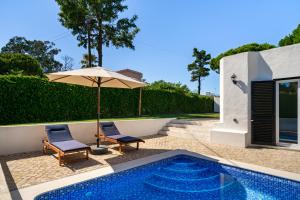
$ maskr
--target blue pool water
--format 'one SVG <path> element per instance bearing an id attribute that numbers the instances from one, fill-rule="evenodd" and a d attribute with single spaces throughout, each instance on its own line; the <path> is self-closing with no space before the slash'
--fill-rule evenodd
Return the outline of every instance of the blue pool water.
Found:
<path id="1" fill-rule="evenodd" d="M 159 200 L 209 200 L 213 199 L 232 200 L 273 200 L 277 199 L 284 200 L 300 200 L 300 182 L 293 181 L 239 168 L 229 166 L 206 160 L 184 155 L 179 155 L 173 157 L 139 167 L 113 174 L 97 178 L 48 192 L 37 196 L 34 200 L 61 200 L 70 199 L 75 200 L 79 199 L 88 200 L 121 200 L 129 199 L 132 200 L 148 200 L 152 199 Z"/>

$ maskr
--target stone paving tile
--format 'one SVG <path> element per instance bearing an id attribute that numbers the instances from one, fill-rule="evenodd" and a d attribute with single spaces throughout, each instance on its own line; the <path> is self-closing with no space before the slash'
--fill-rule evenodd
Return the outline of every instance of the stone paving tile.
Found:
<path id="1" fill-rule="evenodd" d="M 80 160 L 77 158 L 84 155 L 70 155 L 67 160 L 67 165 L 62 167 L 58 165 L 58 160 L 53 156 L 49 154 L 43 156 L 42 152 L 36 152 L 10 155 L 0 157 L 2 167 L 4 171 L 10 190 L 26 187 L 72 175 L 85 172 L 103 167 L 103 166 L 112 165 L 152 155 L 176 149 L 183 149 L 202 154 L 217 156 L 222 158 L 244 162 L 281 170 L 288 171 L 296 173 L 300 173 L 300 152 L 277 149 L 261 148 L 241 148 L 224 145 L 209 144 L 205 141 L 189 139 L 185 139 L 168 136 L 154 136 L 145 138 L 146 143 L 140 145 L 141 148 L 138 152 L 131 147 L 127 147 L 124 154 L 122 155 L 112 148 L 116 146 L 112 144 L 109 154 L 103 155 L 90 155 L 90 160 Z"/>

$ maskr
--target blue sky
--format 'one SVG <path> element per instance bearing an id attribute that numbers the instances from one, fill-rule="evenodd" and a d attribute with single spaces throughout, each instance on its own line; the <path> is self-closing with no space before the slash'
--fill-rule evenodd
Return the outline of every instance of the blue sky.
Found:
<path id="1" fill-rule="evenodd" d="M 198 84 L 190 82 L 190 76 L 185 67 L 193 61 L 192 54 L 192 48 L 203 49 L 215 56 L 228 49 L 252 42 L 277 44 L 281 38 L 292 31 L 300 22 L 300 0 L 294 0 L 212 0 L 208 1 L 200 0 L 127 0 L 125 3 L 130 7 L 122 16 L 131 16 L 136 13 L 139 17 L 137 23 L 141 30 L 134 42 L 136 50 L 108 48 L 104 49 L 103 65 L 114 70 L 129 68 L 141 71 L 148 82 L 162 79 L 168 81 L 185 83 L 194 91 Z M 78 69 L 82 55 L 86 50 L 78 47 L 76 39 L 71 35 L 70 31 L 63 27 L 58 20 L 58 14 L 59 9 L 54 0 L 1 0 L 0 5 L 0 47 L 6 44 L 9 39 L 14 36 L 24 36 L 29 39 L 49 40 L 55 42 L 57 47 L 63 51 L 56 59 L 60 59 L 62 55 L 69 55 L 75 59 L 75 65 Z M 213 72 L 205 79 L 202 85 L 203 92 L 209 91 L 219 94 L 219 76 Z"/>

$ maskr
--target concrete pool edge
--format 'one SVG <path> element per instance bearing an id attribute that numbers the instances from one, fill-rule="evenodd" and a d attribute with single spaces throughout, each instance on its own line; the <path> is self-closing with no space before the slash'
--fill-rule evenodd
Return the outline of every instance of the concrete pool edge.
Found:
<path id="1" fill-rule="evenodd" d="M 56 189 L 95 178 L 113 173 L 119 172 L 140 166 L 163 159 L 181 154 L 193 156 L 199 158 L 210 160 L 220 163 L 253 171 L 267 174 L 296 181 L 300 181 L 300 174 L 268 168 L 260 166 L 236 161 L 222 158 L 214 156 L 210 156 L 196 153 L 185 150 L 174 150 L 146 157 L 111 166 L 107 166 L 100 169 L 95 170 L 71 176 L 66 177 L 59 179 L 20 189 L 12 191 L 11 194 L 12 199 L 34 199 L 38 195 L 48 191 Z"/>
<path id="2" fill-rule="evenodd" d="M 2 164 L 0 164 L 0 199 L 3 200 L 10 200 L 11 198 L 9 189 L 6 183 L 6 179 L 2 168 Z"/>

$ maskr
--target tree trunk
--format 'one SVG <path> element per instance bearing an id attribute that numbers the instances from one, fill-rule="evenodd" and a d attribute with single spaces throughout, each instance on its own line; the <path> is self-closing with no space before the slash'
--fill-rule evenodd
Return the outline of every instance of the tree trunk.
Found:
<path id="1" fill-rule="evenodd" d="M 102 59 L 103 55 L 102 40 L 103 35 L 102 32 L 102 22 L 100 19 L 99 21 L 98 24 L 99 22 L 98 33 L 99 31 L 98 36 L 97 43 L 98 59 L 98 66 L 102 67 Z"/>
<path id="2" fill-rule="evenodd" d="M 201 90 L 201 77 L 198 77 L 198 93 L 200 96 Z"/>
<path id="3" fill-rule="evenodd" d="M 98 38 L 98 45 L 97 49 L 98 53 L 98 66 L 102 67 L 102 55 L 103 57 L 102 50 L 102 33 L 101 35 L 101 39 Z"/>
<path id="4" fill-rule="evenodd" d="M 88 30 L 88 66 L 89 68 L 92 67 L 92 62 L 91 47 L 91 41 L 90 30 Z"/>

